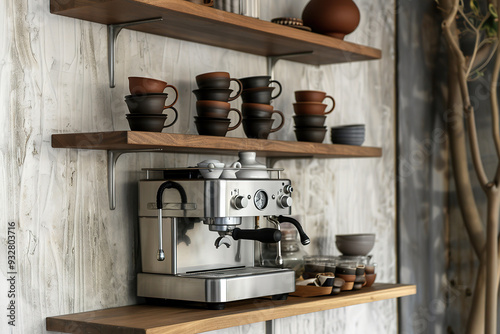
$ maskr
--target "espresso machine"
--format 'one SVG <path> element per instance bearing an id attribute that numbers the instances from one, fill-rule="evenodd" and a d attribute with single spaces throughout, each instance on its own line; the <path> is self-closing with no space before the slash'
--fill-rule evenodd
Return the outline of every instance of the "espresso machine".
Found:
<path id="1" fill-rule="evenodd" d="M 280 252 L 276 258 L 276 267 L 263 267 L 258 243 L 279 243 L 281 239 L 280 222 L 292 222 L 297 228 L 303 244 L 309 244 L 309 239 L 297 221 L 284 215 L 291 215 L 292 189 L 290 180 L 278 178 L 258 179 L 206 179 L 200 176 L 199 168 L 184 168 L 186 169 L 147 170 L 147 179 L 139 181 L 139 217 L 142 272 L 138 274 L 138 296 L 149 298 L 205 303 L 210 309 L 223 309 L 226 302 L 266 296 L 270 296 L 274 299 L 286 299 L 287 295 L 295 290 L 295 274 L 293 270 L 280 268 L 282 262 Z M 159 172 L 160 176 L 151 177 Z"/>

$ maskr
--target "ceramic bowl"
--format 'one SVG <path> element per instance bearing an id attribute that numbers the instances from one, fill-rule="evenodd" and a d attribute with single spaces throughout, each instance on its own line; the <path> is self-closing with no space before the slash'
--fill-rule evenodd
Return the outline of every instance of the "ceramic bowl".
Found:
<path id="1" fill-rule="evenodd" d="M 196 165 L 200 168 L 200 172 L 204 179 L 218 179 L 221 175 L 224 170 L 225 164 L 217 160 L 205 160 L 201 162 Z"/>
<path id="2" fill-rule="evenodd" d="M 373 248 L 375 241 L 375 234 L 352 234 L 348 235 L 336 235 L 336 245 L 338 249 L 343 255 L 358 256 L 366 256 Z"/>

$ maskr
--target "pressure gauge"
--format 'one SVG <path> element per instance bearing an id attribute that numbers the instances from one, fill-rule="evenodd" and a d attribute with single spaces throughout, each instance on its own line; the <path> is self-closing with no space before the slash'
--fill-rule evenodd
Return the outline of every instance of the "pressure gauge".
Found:
<path id="1" fill-rule="evenodd" d="M 267 193 L 263 190 L 259 190 L 255 193 L 254 198 L 254 203 L 257 209 L 262 210 L 267 206 L 268 202 L 268 197 Z"/>

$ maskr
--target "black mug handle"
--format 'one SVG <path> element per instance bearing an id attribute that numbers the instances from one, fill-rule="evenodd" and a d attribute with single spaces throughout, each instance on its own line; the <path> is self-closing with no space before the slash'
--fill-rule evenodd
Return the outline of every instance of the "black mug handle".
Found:
<path id="1" fill-rule="evenodd" d="M 174 110 L 175 116 L 174 120 L 169 124 L 168 125 L 164 125 L 163 128 L 166 128 L 171 126 L 176 122 L 178 117 L 178 113 L 176 109 L 174 107 L 170 107 L 166 109 L 170 109 Z"/>

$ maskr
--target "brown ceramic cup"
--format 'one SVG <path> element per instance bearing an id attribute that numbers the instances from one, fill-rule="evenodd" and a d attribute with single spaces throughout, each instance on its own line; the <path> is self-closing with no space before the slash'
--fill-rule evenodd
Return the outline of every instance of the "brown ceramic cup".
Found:
<path id="1" fill-rule="evenodd" d="M 272 128 L 273 123 L 275 119 L 261 118 L 244 118 L 242 123 L 243 123 L 244 132 L 248 138 L 267 139 L 270 133 L 275 132 L 281 129 L 285 123 L 283 119 L 281 123 L 277 128 Z"/>
<path id="2" fill-rule="evenodd" d="M 203 117 L 195 116 L 195 123 L 197 130 L 200 135 L 223 136 L 225 136 L 227 132 L 236 129 L 241 123 L 241 119 L 235 126 L 230 126 L 231 120 L 226 118 L 215 118 Z"/>
<path id="3" fill-rule="evenodd" d="M 196 76 L 196 81 L 199 89 L 214 89 L 212 88 L 220 89 L 230 89 L 231 82 L 235 82 L 238 86 L 238 90 L 236 91 L 235 95 L 231 97 L 231 101 L 235 99 L 240 96 L 243 88 L 242 84 L 239 80 L 235 78 L 231 78 L 229 72 L 211 72 L 202 74 Z"/>
<path id="4" fill-rule="evenodd" d="M 231 108 L 231 106 L 228 102 L 218 101 L 205 100 L 201 100 L 196 102 L 196 108 L 198 116 L 202 117 L 217 118 L 227 118 L 230 111 L 234 111 L 238 114 L 240 119 L 242 118 L 242 114 L 239 110 L 235 108 Z"/>
<path id="5" fill-rule="evenodd" d="M 217 101 L 221 101 L 226 102 L 235 100 L 239 95 L 234 96 L 230 97 L 232 91 L 234 91 L 230 89 L 214 88 L 205 88 L 201 89 L 202 88 L 194 90 L 193 91 L 198 101 L 205 100 Z"/>
<path id="6" fill-rule="evenodd" d="M 169 94 L 163 93 L 150 93 L 142 95 L 131 95 L 125 96 L 125 101 L 131 114 L 161 114 L 165 109 L 170 108 L 174 105 L 177 100 L 177 96 L 174 102 L 168 105 L 165 105 L 168 95 Z"/>
<path id="7" fill-rule="evenodd" d="M 334 110 L 325 111 L 327 106 L 327 105 L 322 103 L 316 102 L 297 102 L 293 104 L 293 106 L 294 110 L 297 115 L 326 115 L 332 112 Z"/>
<path id="8" fill-rule="evenodd" d="M 272 93 L 275 87 L 261 87 L 259 88 L 252 88 L 243 90 L 241 96 L 244 104 L 245 103 L 270 104 L 272 99 L 277 98 L 272 96 Z"/>
<path id="9" fill-rule="evenodd" d="M 175 108 L 171 107 L 175 112 L 175 117 L 173 121 L 169 124 L 165 125 L 165 121 L 167 120 L 167 115 L 161 114 L 127 114 L 126 117 L 130 127 L 132 131 L 140 131 L 157 132 L 161 132 L 165 128 L 172 126 L 176 121 L 178 116 L 177 112 Z"/>
<path id="10" fill-rule="evenodd" d="M 242 111 L 243 117 L 248 118 L 272 118 L 273 114 L 278 114 L 283 121 L 284 117 L 282 112 L 278 110 L 274 110 L 274 107 L 268 104 L 248 103 L 242 103 Z"/>
<path id="11" fill-rule="evenodd" d="M 325 99 L 330 99 L 332 102 L 332 106 L 328 113 L 332 111 L 335 107 L 335 102 L 334 98 L 326 94 L 326 92 L 313 90 L 302 90 L 298 91 L 295 91 L 295 98 L 297 102 L 314 102 L 323 103 Z"/>
<path id="12" fill-rule="evenodd" d="M 143 77 L 129 77 L 129 90 L 132 95 L 141 95 L 153 93 L 163 93 L 166 88 L 170 88 L 174 90 L 175 94 L 175 101 L 170 105 L 174 105 L 176 103 L 178 96 L 178 92 L 175 86 L 167 84 L 167 82 L 155 79 Z"/>
<path id="13" fill-rule="evenodd" d="M 279 81 L 275 80 L 271 80 L 271 76 L 253 76 L 251 77 L 240 78 L 240 80 L 243 86 L 243 89 L 259 88 L 266 87 L 273 83 L 277 85 L 279 89 L 277 93 L 272 97 L 273 99 L 279 96 L 280 95 L 282 91 L 282 87 Z"/>

